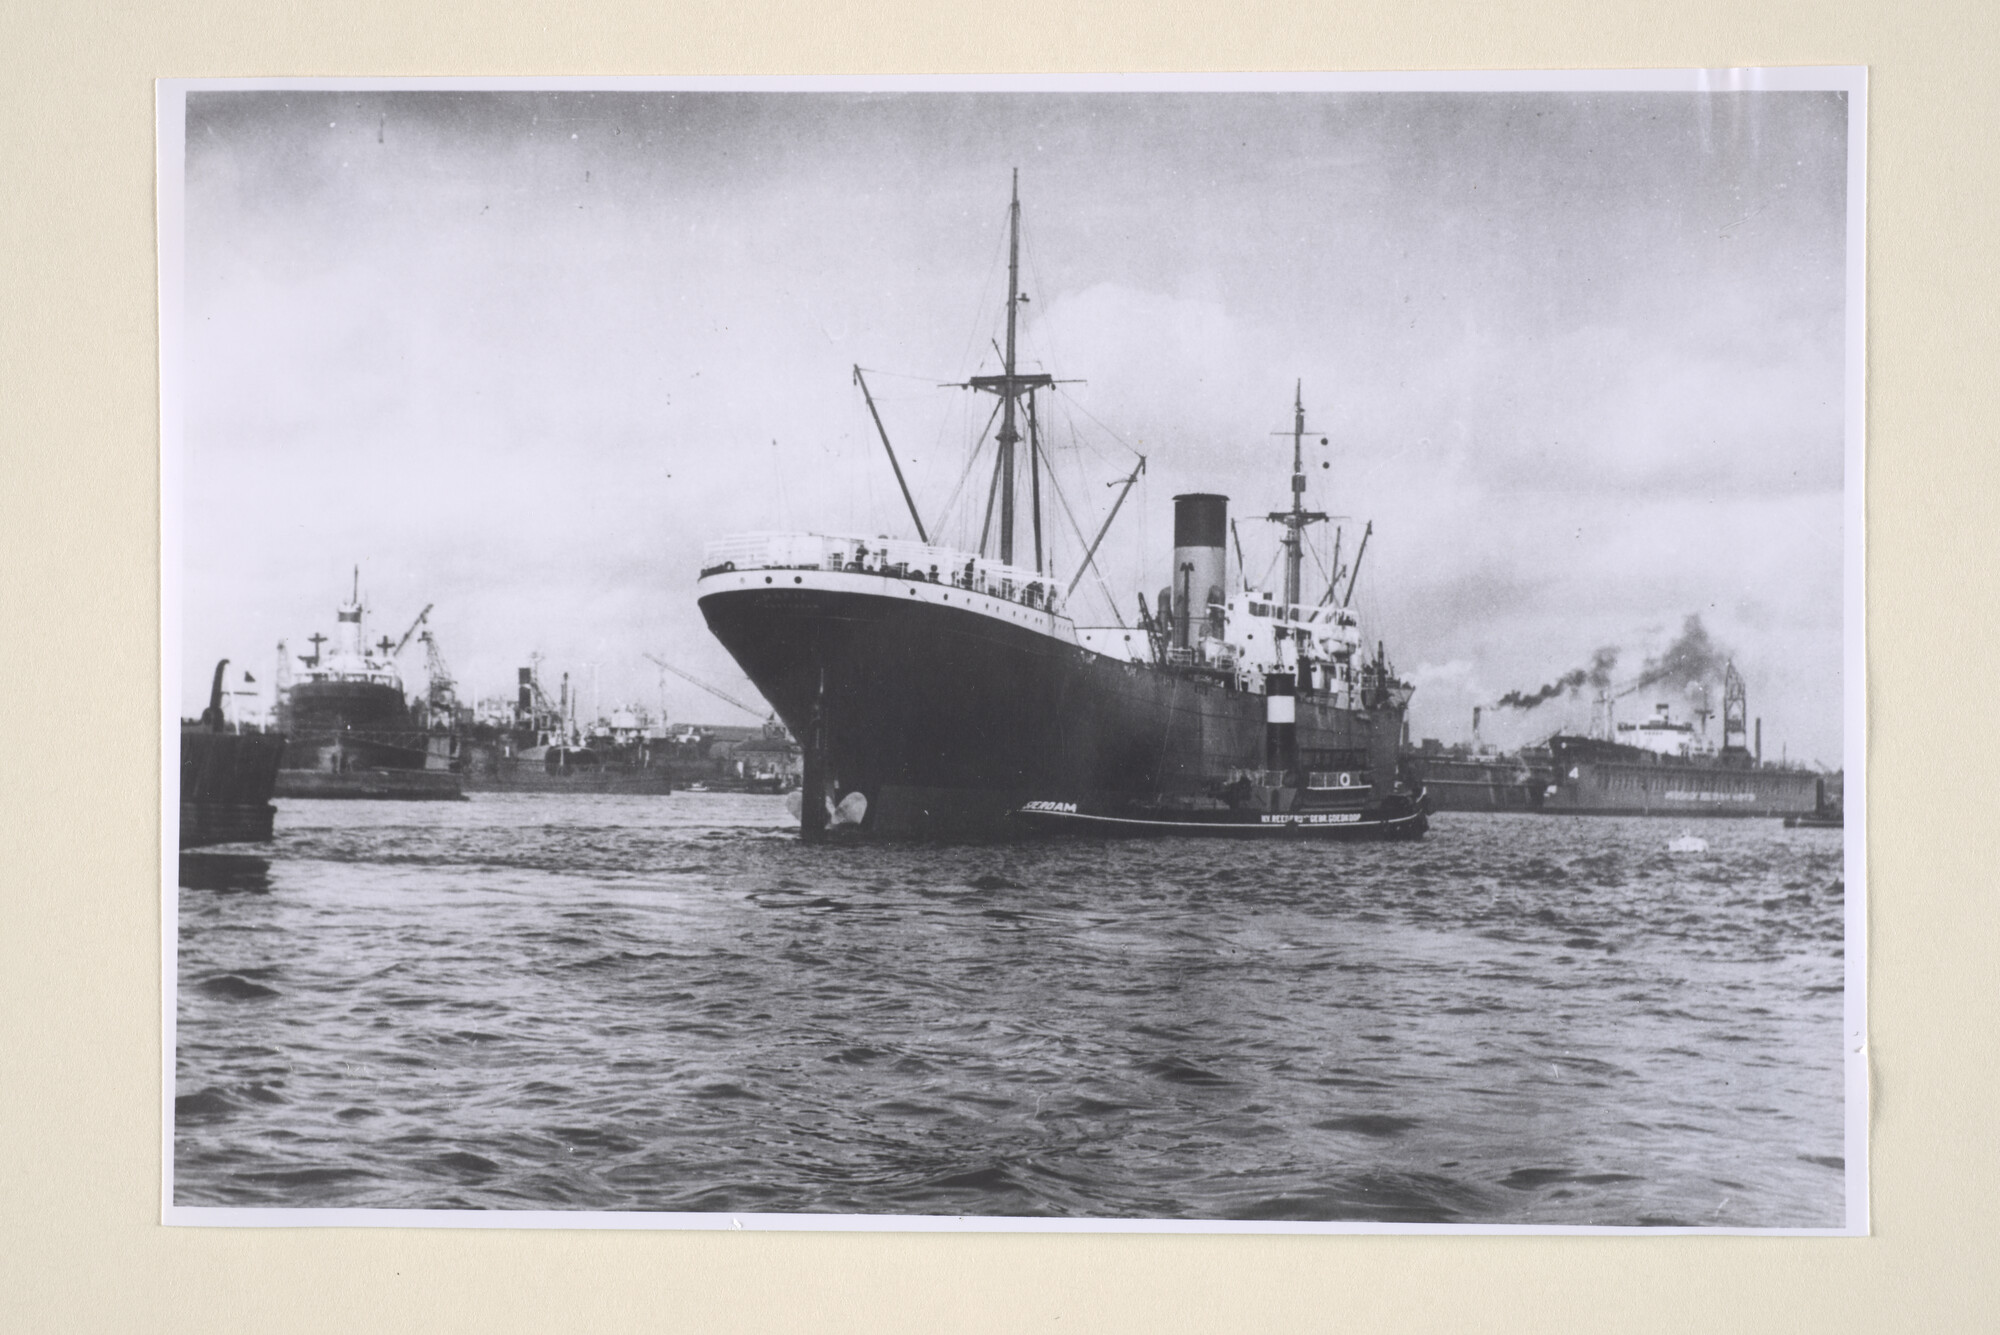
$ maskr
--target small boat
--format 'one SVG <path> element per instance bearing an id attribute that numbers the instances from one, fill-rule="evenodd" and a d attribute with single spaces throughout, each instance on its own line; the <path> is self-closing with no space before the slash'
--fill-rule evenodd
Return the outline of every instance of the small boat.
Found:
<path id="1" fill-rule="evenodd" d="M 1786 816 L 1784 820 L 1785 828 L 1844 829 L 1844 811 L 1842 802 L 1836 797 L 1829 796 L 1827 782 L 1822 778 L 1817 781 L 1815 803 L 1810 811 Z"/>
<path id="2" fill-rule="evenodd" d="M 1709 847 L 1707 841 L 1688 832 L 1684 832 L 1682 836 L 1669 841 L 1666 845 L 1667 851 L 1678 854 L 1695 854 L 1707 852 Z"/>
<path id="3" fill-rule="evenodd" d="M 1322 790 L 1255 784 L 1209 802 L 1107 802 L 1044 800 L 1029 801 L 1013 812 L 1015 822 L 1037 832 L 1173 835 L 1238 838 L 1416 839 L 1428 832 L 1429 801 L 1423 789 L 1360 801 L 1328 802 Z"/>

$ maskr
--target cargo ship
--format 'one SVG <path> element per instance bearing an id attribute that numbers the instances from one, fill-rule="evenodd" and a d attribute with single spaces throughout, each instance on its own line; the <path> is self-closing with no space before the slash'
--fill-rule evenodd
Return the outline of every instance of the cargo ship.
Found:
<path id="1" fill-rule="evenodd" d="M 1401 778 L 1397 756 L 1412 686 L 1398 677 L 1379 642 L 1369 654 L 1347 596 L 1307 594 L 1301 582 L 1306 529 L 1329 516 L 1305 508 L 1303 395 L 1295 391 L 1290 507 L 1267 516 L 1283 528 L 1284 589 L 1254 591 L 1228 579 L 1228 497 L 1195 493 L 1174 497 L 1174 582 L 1151 609 L 1137 596 L 1138 624 L 1079 625 L 1067 602 L 1145 466 L 1141 457 L 1074 573 L 1058 579 L 1043 543 L 1042 489 L 1056 485 L 1039 427 L 1038 398 L 1057 384 L 1049 374 L 1021 372 L 1017 362 L 1020 218 L 1018 178 L 1009 210 L 1007 335 L 998 375 L 974 376 L 960 387 L 995 396 L 998 422 L 986 525 L 977 551 L 931 543 L 873 402 L 868 400 L 918 539 L 763 532 L 722 539 L 706 547 L 696 596 L 708 626 L 802 745 L 801 835 L 816 840 L 834 823 L 885 838 L 976 837 L 1025 831 L 1414 838 L 1426 830 L 1423 792 Z M 1026 472 L 1033 545 L 1016 543 L 1017 473 Z M 997 504 L 997 547 L 988 546 Z"/>
<path id="2" fill-rule="evenodd" d="M 282 658 L 275 715 L 278 729 L 289 739 L 277 779 L 277 796 L 288 797 L 455 800 L 463 796 L 458 779 L 434 752 L 438 744 L 410 708 L 395 658 L 396 645 L 385 638 L 377 647 L 365 644 L 357 567 L 351 598 L 339 605 L 334 636 L 312 635 L 313 653 L 298 656 L 299 671 Z"/>
<path id="3" fill-rule="evenodd" d="M 1405 773 L 1422 783 L 1434 811 L 1530 812 L 1539 810 L 1551 777 L 1549 753 L 1545 747 L 1526 747 L 1514 752 L 1503 752 L 1481 742 L 1481 706 L 1472 709 L 1472 743 L 1446 746 L 1434 738 L 1424 738 L 1416 748 L 1405 748 L 1403 759 Z"/>
<path id="4" fill-rule="evenodd" d="M 1420 750 L 1404 754 L 1405 771 L 1422 783 L 1435 811 L 1531 812 L 1540 810 L 1551 776 L 1549 755 L 1543 748 L 1529 748 L 1514 754 L 1481 754 L 1472 751 L 1444 750 Z"/>
<path id="5" fill-rule="evenodd" d="M 1669 702 L 1657 702 L 1654 714 L 1640 723 L 1612 723 L 1606 708 L 1607 736 L 1556 735 L 1548 739 L 1552 775 L 1540 808 L 1550 814 L 1797 817 L 1823 809 L 1823 777 L 1810 770 L 1762 762 L 1761 739 L 1751 745 L 1745 686 L 1732 662 L 1724 671 L 1723 742 L 1717 749 L 1694 722 L 1674 719 Z"/>
<path id="6" fill-rule="evenodd" d="M 465 791 L 645 795 L 664 795 L 674 790 L 673 778 L 667 762 L 671 747 L 646 737 L 640 727 L 611 725 L 600 735 L 587 734 L 574 720 L 578 710 L 566 674 L 554 696 L 543 688 L 537 665 L 520 667 L 512 716 L 502 724 L 478 724 L 453 739 L 452 764 Z"/>

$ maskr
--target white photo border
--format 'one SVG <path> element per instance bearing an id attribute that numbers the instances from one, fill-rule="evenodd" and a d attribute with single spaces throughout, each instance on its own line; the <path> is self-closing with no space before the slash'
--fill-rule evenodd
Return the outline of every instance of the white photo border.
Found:
<path id="1" fill-rule="evenodd" d="M 1449 1235 L 1658 1235 L 1859 1236 L 1869 1235 L 1866 824 L 1867 705 L 1865 612 L 1866 66 L 1775 66 L 1712 69 L 1522 70 L 1295 73 L 579 77 L 261 78 L 163 79 L 156 84 L 159 264 L 161 819 L 161 1223 L 176 1226 L 730 1230 L 874 1232 Z M 1843 547 L 1844 989 L 1843 1015 L 1844 1223 L 1838 1227 L 1800 1228 L 1513 1225 L 702 1212 L 236 1207 L 179 1205 L 174 1202 L 174 1111 L 178 920 L 179 711 L 185 437 L 185 118 L 188 93 L 274 91 L 962 92 L 1693 92 L 1826 91 L 1847 94 Z"/>

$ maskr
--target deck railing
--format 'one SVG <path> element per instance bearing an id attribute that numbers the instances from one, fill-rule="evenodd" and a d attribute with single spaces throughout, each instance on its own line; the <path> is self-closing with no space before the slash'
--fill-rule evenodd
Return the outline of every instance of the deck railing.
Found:
<path id="1" fill-rule="evenodd" d="M 705 545 L 702 562 L 702 576 L 733 570 L 819 570 L 877 574 L 889 579 L 925 582 L 976 591 L 1046 611 L 1056 611 L 1060 600 L 1055 578 L 957 550 L 906 540 L 809 533 L 760 532 L 728 536 Z"/>

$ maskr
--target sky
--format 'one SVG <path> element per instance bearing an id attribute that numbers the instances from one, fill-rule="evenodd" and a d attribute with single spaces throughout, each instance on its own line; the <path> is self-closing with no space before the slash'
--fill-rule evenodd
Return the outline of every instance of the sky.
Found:
<path id="1" fill-rule="evenodd" d="M 1486 741 L 1516 745 L 1589 723 L 1588 691 L 1524 711 L 1492 708 L 1618 649 L 1618 681 L 1634 676 L 1696 617 L 1742 671 L 1768 756 L 1840 761 L 1845 205 L 1845 98 L 1829 93 L 994 93 L 229 91 L 190 94 L 186 130 L 181 708 L 198 713 L 215 659 L 227 656 L 266 681 L 279 642 L 328 631 L 357 564 L 373 638 L 399 636 L 423 606 L 464 693 L 500 694 L 533 652 L 605 705 L 636 699 L 681 721 L 747 722 L 750 716 L 651 666 L 650 651 L 754 703 L 757 696 L 701 622 L 694 586 L 705 542 L 750 529 L 915 535 L 852 373 L 862 365 L 927 524 L 954 546 L 977 540 L 987 474 L 966 464 L 992 399 L 941 385 L 998 368 L 1010 175 L 1018 167 L 1023 218 L 1022 364 L 1066 379 L 1041 416 L 1069 519 L 1052 505 L 1056 568 L 1069 573 L 1141 454 L 1147 467 L 1097 560 L 1124 619 L 1168 581 L 1175 493 L 1229 494 L 1252 581 L 1268 586 L 1277 530 L 1260 516 L 1286 505 L 1294 386 L 1307 409 L 1310 504 L 1331 513 L 1307 587 L 1337 526 L 1346 555 L 1374 523 L 1354 600 L 1367 634 L 1415 684 L 1413 733 L 1463 741 L 1480 704 Z M 1090 578 L 1071 604 L 1080 621 L 1104 625 L 1113 611 Z"/>

